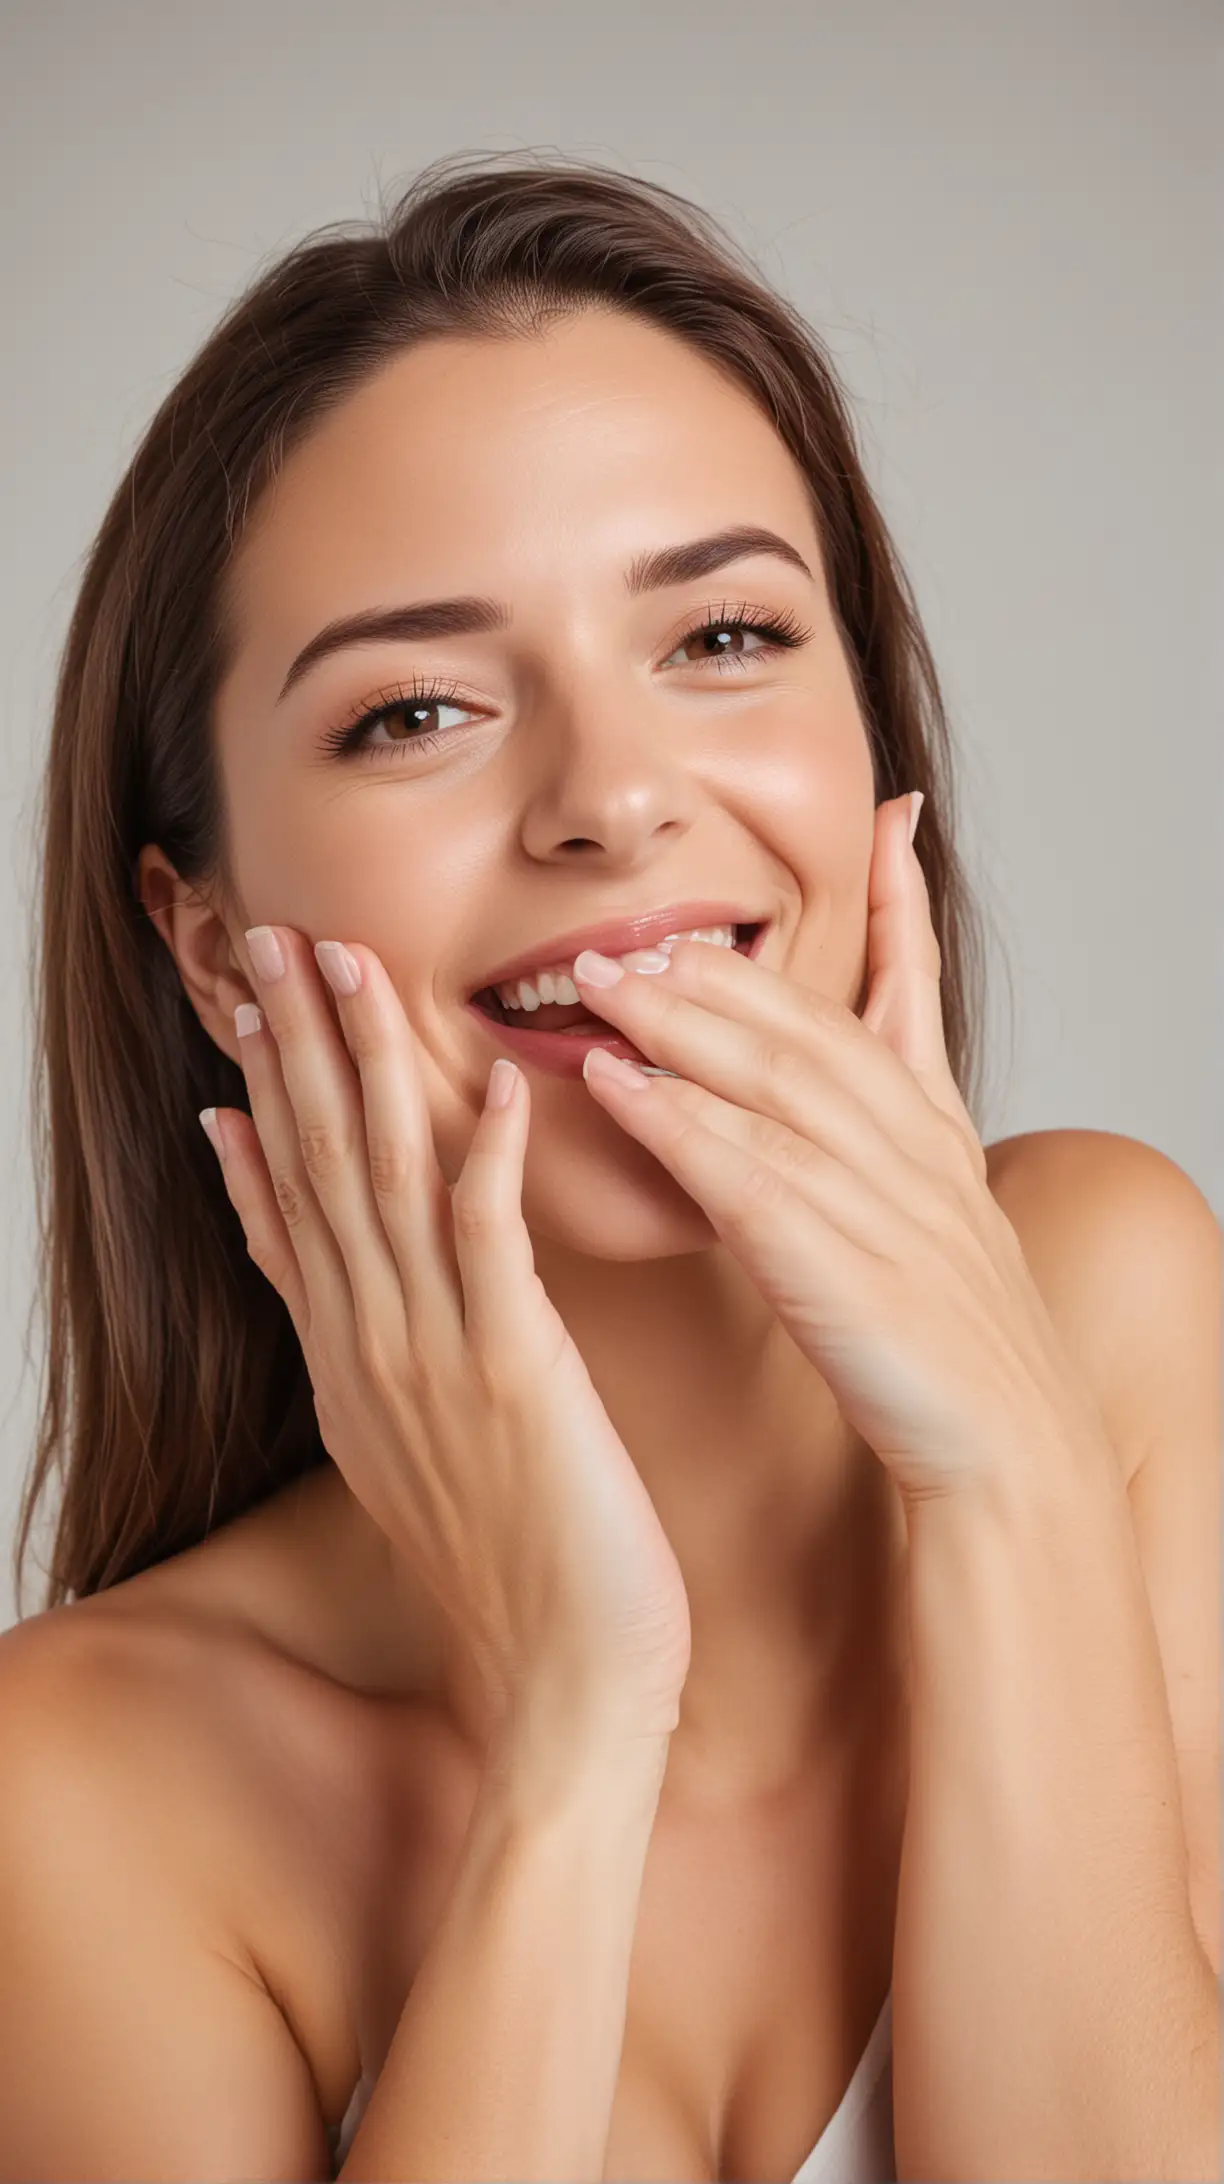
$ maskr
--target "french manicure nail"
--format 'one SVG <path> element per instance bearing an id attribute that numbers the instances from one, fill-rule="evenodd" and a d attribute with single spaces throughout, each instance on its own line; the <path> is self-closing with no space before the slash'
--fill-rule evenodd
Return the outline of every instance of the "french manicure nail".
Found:
<path id="1" fill-rule="evenodd" d="M 361 984 L 360 967 L 347 949 L 338 942 L 322 941 L 315 944 L 314 953 L 321 972 L 333 990 L 339 995 L 348 997 L 358 991 Z"/>
<path id="2" fill-rule="evenodd" d="M 624 965 L 594 950 L 584 949 L 577 955 L 574 965 L 575 980 L 601 988 L 610 987 L 624 976 Z"/>
<path id="3" fill-rule="evenodd" d="M 273 929 L 266 926 L 261 926 L 247 931 L 245 937 L 257 975 L 265 983 L 273 982 L 284 974 L 285 966 L 283 954 Z"/>
<path id="4" fill-rule="evenodd" d="M 224 1144 L 215 1108 L 209 1108 L 199 1112 L 199 1120 L 219 1160 L 224 1164 L 225 1158 Z"/>
<path id="5" fill-rule="evenodd" d="M 633 1092 L 648 1090 L 638 1069 L 623 1059 L 609 1054 L 605 1049 L 594 1047 L 587 1051 L 583 1059 L 583 1077 L 589 1083 L 594 1078 Z"/>

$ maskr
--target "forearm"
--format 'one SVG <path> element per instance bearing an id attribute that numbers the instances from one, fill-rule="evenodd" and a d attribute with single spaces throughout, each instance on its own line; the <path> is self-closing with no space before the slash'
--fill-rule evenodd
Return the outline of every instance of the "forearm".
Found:
<path id="1" fill-rule="evenodd" d="M 339 2177 L 345 2180 L 528 2179 L 580 2184 L 601 2179 L 624 2033 L 629 1968 L 643 1873 L 667 1751 L 644 1748 L 640 1759 L 586 1769 L 566 1787 L 545 1790 L 513 1765 L 480 1785 L 455 1885 L 405 2004 L 391 2047 Z"/>
<path id="2" fill-rule="evenodd" d="M 894 1960 L 894 2114 L 899 2175 L 906 2180 L 1198 2180 L 1219 2177 L 1219 1992 L 1192 1922 L 1176 1763 L 1161 1664 L 1122 1482 L 1108 1450 L 1075 1459 L 1047 1449 L 997 1494 L 925 1502 L 908 1513 L 912 1704 L 910 1795 L 903 1843 Z"/>

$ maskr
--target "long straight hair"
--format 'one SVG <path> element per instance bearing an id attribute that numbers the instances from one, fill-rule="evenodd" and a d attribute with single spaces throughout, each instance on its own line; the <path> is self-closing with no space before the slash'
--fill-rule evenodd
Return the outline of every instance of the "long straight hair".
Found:
<path id="1" fill-rule="evenodd" d="M 325 1458 L 306 1367 L 285 1306 L 251 1261 L 196 1115 L 204 1106 L 248 1107 L 244 1074 L 207 1036 L 136 893 L 137 855 L 156 842 L 186 884 L 233 893 L 213 720 L 215 695 L 233 654 L 223 582 L 260 497 L 314 426 L 389 359 L 426 337 L 530 334 L 590 304 L 628 311 L 682 339 L 741 385 L 773 425 L 806 479 L 831 591 L 870 743 L 877 803 L 915 787 L 926 793 L 917 841 L 940 950 L 946 1048 L 963 1099 L 977 1124 L 984 973 L 980 918 L 953 846 L 953 780 L 944 702 L 914 599 L 863 471 L 848 403 L 822 341 L 710 215 L 666 188 L 599 165 L 547 156 L 462 153 L 432 163 L 371 221 L 334 223 L 305 237 L 241 293 L 157 410 L 113 496 L 87 557 L 59 666 L 40 808 L 41 920 L 34 972 L 34 1141 L 39 1239 L 37 1299 L 49 1332 L 35 1450 L 22 1497 L 13 1565 L 19 1607 L 32 1516 L 54 1469 L 62 1485 L 41 1609 L 98 1592 L 183 1550 Z"/>

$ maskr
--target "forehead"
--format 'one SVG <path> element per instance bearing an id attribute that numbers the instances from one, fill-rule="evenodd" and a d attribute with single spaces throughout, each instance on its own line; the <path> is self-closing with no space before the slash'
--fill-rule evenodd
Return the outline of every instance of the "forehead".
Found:
<path id="1" fill-rule="evenodd" d="M 290 457 L 253 519 L 231 574 L 241 620 L 285 617 L 294 625 L 379 599 L 458 591 L 528 591 L 533 582 L 557 584 L 565 570 L 616 578 L 637 552 L 736 522 L 767 522 L 819 556 L 806 481 L 772 426 L 747 391 L 683 341 L 623 312 L 588 310 L 537 335 L 428 339 L 384 364 L 319 423 Z"/>

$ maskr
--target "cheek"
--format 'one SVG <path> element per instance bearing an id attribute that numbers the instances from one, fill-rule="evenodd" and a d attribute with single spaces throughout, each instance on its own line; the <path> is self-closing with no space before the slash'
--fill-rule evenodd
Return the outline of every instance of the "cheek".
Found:
<path id="1" fill-rule="evenodd" d="M 753 778 L 792 832 L 821 839 L 826 863 L 835 845 L 852 858 L 861 851 L 864 838 L 870 855 L 876 798 L 870 740 L 857 708 L 849 676 L 843 665 L 827 665 L 814 685 L 794 692 L 769 715 L 768 726 L 751 747 Z"/>
<path id="2" fill-rule="evenodd" d="M 403 991 L 427 1011 L 433 996 L 449 997 L 460 968 L 498 944 L 489 934 L 498 914 L 498 873 L 506 868 L 506 803 L 487 768 L 479 785 L 456 777 L 452 793 L 444 793 L 440 775 L 427 776 L 428 756 L 417 779 L 412 777 L 413 760 L 352 761 L 376 778 L 343 809 L 337 805 L 330 823 L 327 857 L 356 928 L 396 971 Z"/>
<path id="3" fill-rule="evenodd" d="M 779 967 L 858 1013 L 865 997 L 869 876 L 875 841 L 876 811 L 870 745 L 857 716 L 787 726 L 785 733 L 772 738 L 767 761 L 757 775 L 756 824 L 778 862 L 789 903 L 791 939 Z"/>

